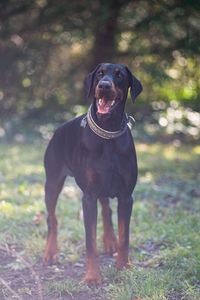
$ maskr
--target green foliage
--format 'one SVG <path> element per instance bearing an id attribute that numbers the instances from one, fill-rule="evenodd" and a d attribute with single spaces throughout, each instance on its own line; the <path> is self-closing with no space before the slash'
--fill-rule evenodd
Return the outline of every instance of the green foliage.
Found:
<path id="1" fill-rule="evenodd" d="M 165 102 L 167 107 L 172 100 L 197 111 L 200 109 L 199 94 L 200 81 L 199 70 L 199 25 L 200 9 L 198 1 L 149 1 L 145 0 L 135 1 L 108 1 L 100 0 L 92 2 L 88 0 L 68 2 L 63 0 L 55 1 L 39 1 L 13 0 L 15 1 L 1 1 L 0 7 L 1 13 L 1 54 L 0 62 L 1 70 L 0 93 L 0 117 L 7 120 L 8 116 L 18 115 L 22 117 L 44 115 L 49 115 L 54 118 L 64 118 L 63 111 L 73 111 L 73 106 L 78 104 L 85 105 L 85 94 L 83 90 L 83 80 L 87 73 L 99 62 L 110 61 L 127 64 L 141 80 L 144 87 L 144 91 L 137 105 L 137 111 L 150 117 L 153 109 L 152 102 Z M 131 105 L 129 110 L 133 111 Z"/>

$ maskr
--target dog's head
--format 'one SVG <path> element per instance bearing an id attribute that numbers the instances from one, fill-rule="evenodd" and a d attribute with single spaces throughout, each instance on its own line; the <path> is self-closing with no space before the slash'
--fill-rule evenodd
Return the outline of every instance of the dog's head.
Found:
<path id="1" fill-rule="evenodd" d="M 96 101 L 97 113 L 102 114 L 108 114 L 115 110 L 118 107 L 124 107 L 127 96 L 128 90 L 130 88 L 131 97 L 134 103 L 136 97 L 142 92 L 142 86 L 140 82 L 131 72 L 126 66 L 119 64 L 102 63 L 97 66 L 86 78 L 86 84 L 87 94 L 88 98 L 92 98 Z"/>

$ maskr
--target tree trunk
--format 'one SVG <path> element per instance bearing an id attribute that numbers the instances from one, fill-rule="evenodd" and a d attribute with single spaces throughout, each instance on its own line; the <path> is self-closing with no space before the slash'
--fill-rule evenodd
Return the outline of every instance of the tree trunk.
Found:
<path id="1" fill-rule="evenodd" d="M 111 0 L 106 2 L 102 0 L 99 0 L 97 9 L 96 14 L 96 22 L 94 28 L 93 34 L 94 38 L 94 43 L 90 53 L 88 64 L 88 69 L 91 70 L 99 63 L 104 62 L 112 62 L 115 55 L 117 51 L 117 45 L 116 36 L 118 29 L 118 21 L 121 8 L 125 1 L 115 0 Z"/>

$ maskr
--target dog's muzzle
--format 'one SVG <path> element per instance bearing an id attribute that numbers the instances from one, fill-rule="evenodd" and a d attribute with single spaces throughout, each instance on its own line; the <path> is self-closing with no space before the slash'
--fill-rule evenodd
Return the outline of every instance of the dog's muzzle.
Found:
<path id="1" fill-rule="evenodd" d="M 95 92 L 96 99 L 97 113 L 102 114 L 106 114 L 110 113 L 111 109 L 115 106 L 117 98 L 117 93 L 115 88 L 112 82 L 108 80 L 100 80 L 96 88 L 96 94 Z"/>

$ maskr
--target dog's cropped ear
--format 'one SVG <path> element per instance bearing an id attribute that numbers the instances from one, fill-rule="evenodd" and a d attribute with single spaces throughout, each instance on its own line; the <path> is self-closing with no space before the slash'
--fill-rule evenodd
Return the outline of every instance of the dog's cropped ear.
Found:
<path id="1" fill-rule="evenodd" d="M 126 69 L 128 73 L 129 78 L 129 82 L 130 92 L 133 103 L 134 103 L 135 100 L 138 95 L 142 92 L 143 88 L 141 82 L 132 74 L 130 70 L 126 67 Z"/>
<path id="2" fill-rule="evenodd" d="M 94 76 L 96 72 L 100 66 L 102 64 L 98 64 L 95 69 L 86 76 L 84 83 L 86 91 L 87 98 L 88 100 L 91 96 L 93 86 Z"/>

